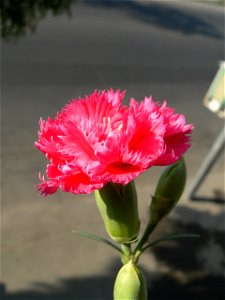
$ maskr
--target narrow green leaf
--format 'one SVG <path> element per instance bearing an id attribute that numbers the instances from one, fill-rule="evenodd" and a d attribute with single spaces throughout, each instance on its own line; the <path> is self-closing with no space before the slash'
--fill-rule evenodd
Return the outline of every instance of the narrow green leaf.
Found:
<path id="1" fill-rule="evenodd" d="M 119 247 L 109 240 L 106 239 L 98 236 L 98 235 L 93 234 L 88 232 L 80 231 L 73 230 L 72 233 L 74 233 L 82 237 L 88 238 L 93 240 L 101 242 L 109 246 L 110 246 L 115 249 L 121 253 L 123 253 L 123 252 Z"/>
<path id="2" fill-rule="evenodd" d="M 183 238 L 197 238 L 201 236 L 197 234 L 187 233 L 177 233 L 179 234 L 175 234 L 167 235 L 153 241 L 154 242 L 149 243 L 144 247 L 143 247 L 141 252 L 143 253 L 145 250 L 162 242 L 167 241 L 175 240 Z"/>

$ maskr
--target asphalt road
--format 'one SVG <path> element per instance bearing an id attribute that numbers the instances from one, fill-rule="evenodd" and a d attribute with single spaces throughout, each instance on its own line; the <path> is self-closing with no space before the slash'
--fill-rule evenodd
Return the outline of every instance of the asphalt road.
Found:
<path id="1" fill-rule="evenodd" d="M 6 290 L 3 299 L 106 299 L 110 297 L 114 277 L 119 267 L 119 261 L 113 251 L 91 241 L 82 240 L 70 234 L 72 229 L 92 231 L 105 236 L 103 227 L 92 196 L 80 196 L 58 193 L 44 200 L 35 192 L 34 185 L 39 181 L 38 172 L 45 169 L 46 160 L 34 147 L 34 142 L 37 138 L 39 117 L 53 116 L 69 100 L 91 92 L 95 89 L 121 88 L 127 90 L 125 102 L 131 97 L 142 100 L 145 95 L 153 95 L 153 99 L 160 101 L 167 99 L 169 105 L 186 115 L 188 121 L 194 124 L 193 146 L 186 156 L 188 167 L 188 185 L 190 184 L 223 125 L 223 121 L 204 107 L 202 100 L 218 68 L 218 62 L 224 58 L 224 16 L 222 7 L 178 1 L 96 1 L 76 1 L 70 8 L 71 16 L 63 14 L 55 18 L 50 12 L 37 23 L 35 34 L 29 32 L 17 41 L 1 41 L 2 63 L 2 190 L 1 216 L 2 238 L 1 252 L 2 258 L 2 285 Z M 163 257 L 163 249 L 149 254 L 142 260 L 154 299 L 163 299 L 165 291 L 169 287 L 169 299 L 203 299 L 218 300 L 223 298 L 221 268 L 223 259 L 221 255 L 224 229 L 224 209 L 217 204 L 192 203 L 184 196 L 174 215 L 161 225 L 159 232 L 166 232 L 180 229 L 201 232 L 204 238 L 198 244 L 185 242 L 185 247 L 179 244 L 169 256 Z M 146 213 L 149 203 L 149 194 L 153 192 L 154 186 L 161 169 L 156 168 L 148 171 L 137 179 L 137 187 L 140 198 L 140 213 L 142 221 L 146 221 Z M 221 156 L 200 191 L 205 195 L 224 194 L 224 160 Z M 187 267 L 170 259 L 172 254 L 183 253 L 178 262 L 188 260 Z"/>

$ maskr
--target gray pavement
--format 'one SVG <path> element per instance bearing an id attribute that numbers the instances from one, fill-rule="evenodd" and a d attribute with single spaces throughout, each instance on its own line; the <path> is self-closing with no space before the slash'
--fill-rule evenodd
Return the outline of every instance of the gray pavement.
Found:
<path id="1" fill-rule="evenodd" d="M 44 171 L 47 162 L 42 154 L 35 149 L 34 142 L 37 138 L 39 117 L 53 116 L 71 98 L 90 93 L 95 89 L 119 88 L 127 90 L 125 102 L 132 96 L 140 100 L 146 95 L 152 95 L 155 100 L 163 101 L 167 97 L 168 104 L 187 116 L 187 121 L 194 124 L 193 146 L 187 154 L 188 174 L 187 189 L 224 123 L 215 115 L 203 107 L 202 100 L 224 54 L 224 15 L 221 7 L 193 3 L 166 1 L 140 1 L 76 1 L 70 8 L 72 14 L 70 18 L 64 14 L 54 18 L 50 13 L 38 23 L 35 34 L 28 33 L 16 42 L 1 42 L 2 60 L 2 141 L 1 264 L 3 299 L 111 299 L 111 292 L 114 278 L 120 266 L 116 253 L 100 244 L 74 236 L 70 231 L 74 229 L 90 231 L 106 236 L 92 195 L 72 195 L 60 192 L 43 200 L 35 191 L 34 186 L 38 181 L 38 171 Z M 223 299 L 224 235 L 224 206 L 213 203 L 190 202 L 185 193 L 176 210 L 160 225 L 155 234 L 186 231 L 200 233 L 202 238 L 197 241 L 188 241 L 163 245 L 144 255 L 141 264 L 146 274 L 152 299 L 175 299 L 180 300 L 201 299 L 216 300 Z M 158 166 L 146 172 L 136 180 L 141 220 L 145 223 L 151 194 L 161 170 Z M 219 195 L 224 198 L 224 157 L 221 155 L 199 192 L 207 196 Z"/>

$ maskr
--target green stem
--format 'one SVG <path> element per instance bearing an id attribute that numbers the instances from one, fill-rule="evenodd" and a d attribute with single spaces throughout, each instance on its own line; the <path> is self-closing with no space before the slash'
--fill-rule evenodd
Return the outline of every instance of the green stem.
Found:
<path id="1" fill-rule="evenodd" d="M 131 249 L 130 244 L 122 244 L 121 247 L 121 249 L 125 255 L 129 257 L 131 254 Z"/>
<path id="2" fill-rule="evenodd" d="M 142 237 L 135 248 L 133 252 L 136 258 L 137 261 L 139 257 L 142 252 L 142 249 L 147 240 L 148 240 L 149 236 L 155 228 L 157 224 L 158 223 L 155 223 L 149 222 L 147 225 Z"/>
<path id="3" fill-rule="evenodd" d="M 130 244 L 122 244 L 121 247 L 122 254 L 121 255 L 121 260 L 123 264 L 125 264 L 130 261 L 131 257 L 132 257 L 132 253 L 131 246 Z"/>

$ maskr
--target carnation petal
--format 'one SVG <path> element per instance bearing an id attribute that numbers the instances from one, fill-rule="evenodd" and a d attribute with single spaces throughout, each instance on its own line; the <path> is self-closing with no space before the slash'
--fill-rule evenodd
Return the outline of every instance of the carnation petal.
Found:
<path id="1" fill-rule="evenodd" d="M 147 169 L 155 165 L 168 165 L 173 163 L 181 157 L 190 147 L 190 137 L 193 128 L 192 124 L 187 124 L 184 115 L 176 113 L 175 109 L 168 107 L 166 101 L 161 105 L 150 97 L 146 97 L 139 103 L 131 97 L 129 107 L 122 106 L 122 102 L 125 92 L 115 91 L 111 88 L 107 91 L 95 91 L 85 98 L 74 99 L 63 108 L 62 112 L 57 114 L 55 119 L 40 120 L 40 126 L 39 139 L 35 144 L 38 149 L 44 153 L 50 162 L 46 171 L 48 181 L 44 177 L 40 178 L 42 182 L 37 189 L 44 195 L 52 194 L 59 188 L 63 191 L 77 194 L 84 193 L 89 193 L 104 186 L 108 182 L 124 184 L 128 183 Z"/>

